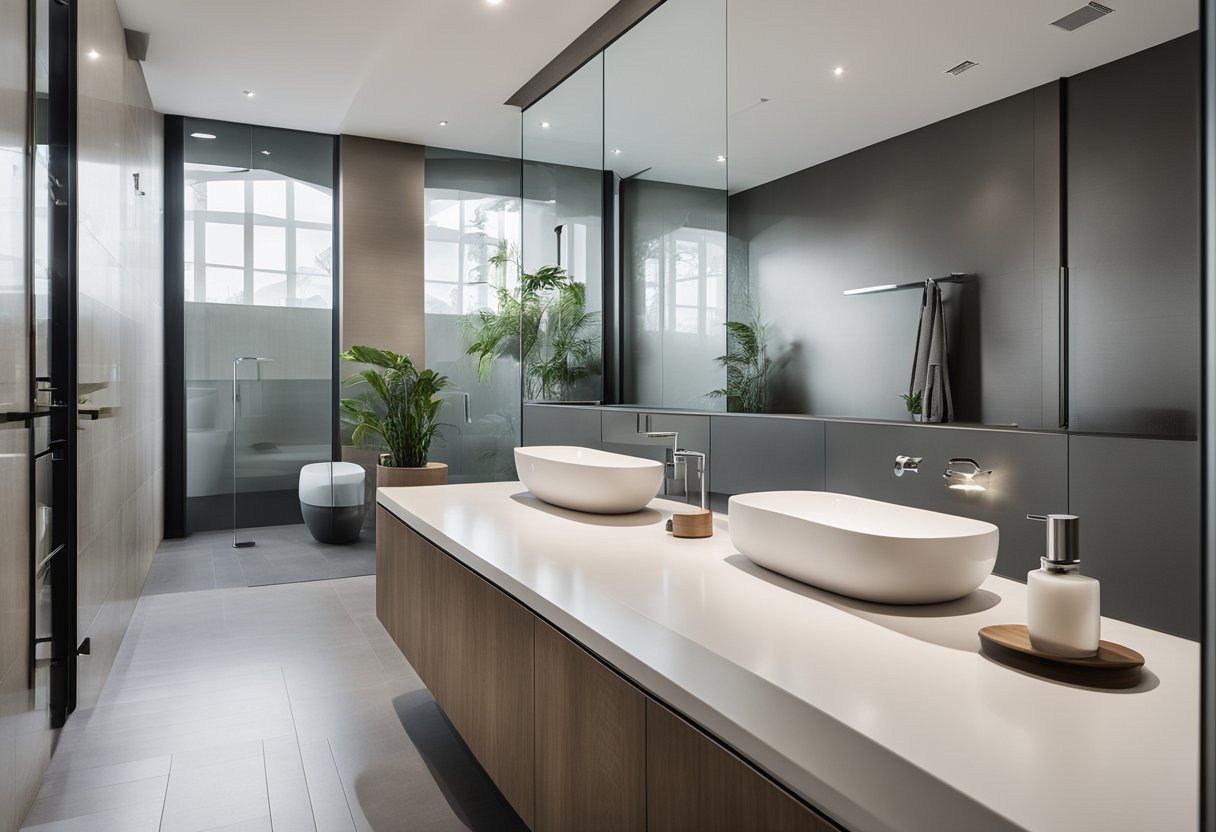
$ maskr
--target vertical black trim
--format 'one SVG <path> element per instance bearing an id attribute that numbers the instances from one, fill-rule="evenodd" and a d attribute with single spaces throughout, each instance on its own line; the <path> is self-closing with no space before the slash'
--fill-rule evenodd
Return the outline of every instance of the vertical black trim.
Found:
<path id="1" fill-rule="evenodd" d="M 184 346 L 184 124 L 181 116 L 164 116 L 164 265 L 164 439 L 164 538 L 169 539 L 186 537 L 186 480 Z"/>
<path id="2" fill-rule="evenodd" d="M 618 305 L 619 293 L 615 290 L 620 281 L 616 271 L 616 243 L 615 171 L 605 169 L 602 173 L 602 204 L 601 208 L 602 242 L 602 380 L 601 401 L 605 404 L 615 404 L 620 402 L 620 390 L 619 329 L 620 311 Z"/>
<path id="3" fill-rule="evenodd" d="M 339 136 L 333 136 L 333 177 L 332 202 L 333 212 L 331 252 L 332 298 L 331 373 L 332 443 L 331 459 L 339 462 L 342 458 L 342 447 L 340 413 L 341 383 L 340 375 L 341 363 L 339 356 L 342 350 L 341 331 L 341 250 L 341 144 Z"/>
<path id="4" fill-rule="evenodd" d="M 1059 362 L 1058 373 L 1059 411 L 1058 428 L 1067 430 L 1069 422 L 1069 298 L 1068 197 L 1068 142 L 1069 120 L 1068 115 L 1069 79 L 1065 77 L 1059 80 L 1059 261 Z"/>
<path id="5" fill-rule="evenodd" d="M 51 422 L 52 439 L 61 441 L 53 475 L 53 539 L 66 548 L 50 565 L 54 599 L 52 607 L 52 657 L 49 698 L 52 727 L 61 727 L 76 706 L 77 648 L 77 430 L 77 288 L 77 97 L 76 92 L 77 0 L 56 0 L 49 4 L 49 97 L 48 120 L 49 167 L 53 197 L 50 201 L 50 263 L 51 373 L 55 408 Z"/>
<path id="6" fill-rule="evenodd" d="M 34 297 L 35 215 L 35 191 L 37 134 L 36 123 L 37 113 L 36 68 L 38 13 L 36 0 L 28 0 L 26 7 L 27 17 L 26 87 L 27 91 L 25 166 L 24 246 L 25 254 L 24 285 L 28 334 L 26 349 L 27 385 L 25 408 L 32 412 L 37 402 L 37 323 Z M 37 631 L 37 573 L 39 565 L 37 531 L 37 462 L 34 457 L 36 450 L 36 423 L 30 421 L 26 432 L 28 465 L 27 512 L 29 575 L 28 600 L 28 630 L 30 643 L 27 684 L 32 690 L 36 682 L 36 650 L 33 641 L 40 635 Z"/>
<path id="7" fill-rule="evenodd" d="M 1203 197 L 1201 203 L 1202 257 L 1201 304 L 1202 354 L 1200 443 L 1203 475 L 1201 485 L 1202 551 L 1201 555 L 1202 627 L 1200 806 L 1200 829 L 1216 829 L 1216 507 L 1213 502 L 1216 497 L 1216 67 L 1216 0 L 1203 0 L 1200 11 L 1203 46 L 1201 87 L 1202 133 L 1201 177 Z"/>

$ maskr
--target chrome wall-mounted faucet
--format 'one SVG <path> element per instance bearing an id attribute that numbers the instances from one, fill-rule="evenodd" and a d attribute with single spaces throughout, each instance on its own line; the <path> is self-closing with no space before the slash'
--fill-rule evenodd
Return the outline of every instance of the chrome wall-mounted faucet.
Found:
<path id="1" fill-rule="evenodd" d="M 901 477 L 906 473 L 919 473 L 919 465 L 922 461 L 922 457 L 914 457 L 906 455 L 898 455 L 895 460 L 893 472 L 897 477 Z"/>

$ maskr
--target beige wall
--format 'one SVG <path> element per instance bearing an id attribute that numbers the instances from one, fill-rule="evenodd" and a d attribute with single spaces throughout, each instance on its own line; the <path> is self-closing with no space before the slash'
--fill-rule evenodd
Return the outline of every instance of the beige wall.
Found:
<path id="1" fill-rule="evenodd" d="M 79 362 L 81 383 L 106 385 L 92 396 L 97 404 L 113 406 L 112 417 L 85 423 L 79 435 L 78 590 L 78 638 L 91 638 L 92 655 L 79 660 L 78 708 L 90 708 L 112 666 L 163 530 L 163 255 L 162 250 L 163 120 L 152 108 L 141 66 L 125 57 L 123 29 L 114 0 L 91 0 L 79 4 L 79 50 L 97 49 L 101 56 L 98 60 L 79 59 Z M 139 173 L 142 197 L 134 189 L 133 173 Z"/>
<path id="2" fill-rule="evenodd" d="M 340 237 L 342 301 L 341 346 L 370 345 L 409 354 L 418 366 L 424 365 L 424 231 L 423 227 L 424 171 L 424 147 L 415 145 L 344 135 L 340 137 Z"/>

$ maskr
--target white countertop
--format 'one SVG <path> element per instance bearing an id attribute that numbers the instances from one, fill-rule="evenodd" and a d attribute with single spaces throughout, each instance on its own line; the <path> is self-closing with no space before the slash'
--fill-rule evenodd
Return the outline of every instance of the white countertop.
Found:
<path id="1" fill-rule="evenodd" d="M 538 502 L 519 482 L 379 489 L 378 502 L 427 538 L 567 633 L 647 690 L 694 720 L 850 830 L 1087 830 L 1192 830 L 1198 825 L 1200 644 L 1104 617 L 1102 637 L 1134 648 L 1146 657 L 1145 680 L 1132 691 L 1102 692 L 1043 680 L 1003 667 L 980 654 L 977 630 L 990 623 L 1025 623 L 1025 585 L 993 575 L 967 599 L 930 607 L 886 607 L 834 596 L 761 569 L 733 550 L 725 516 L 716 515 L 713 539 L 675 540 L 663 528 L 669 514 L 686 506 L 657 499 L 642 513 L 615 517 L 576 513 Z"/>

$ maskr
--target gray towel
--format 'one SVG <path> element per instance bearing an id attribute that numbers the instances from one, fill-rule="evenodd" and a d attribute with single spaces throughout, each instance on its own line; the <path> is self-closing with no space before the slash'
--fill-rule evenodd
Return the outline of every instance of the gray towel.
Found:
<path id="1" fill-rule="evenodd" d="M 916 346 L 909 390 L 911 394 L 921 393 L 921 420 L 925 422 L 948 422 L 952 420 L 953 414 L 947 359 L 947 349 L 942 292 L 936 281 L 927 279 L 923 296 Z"/>

